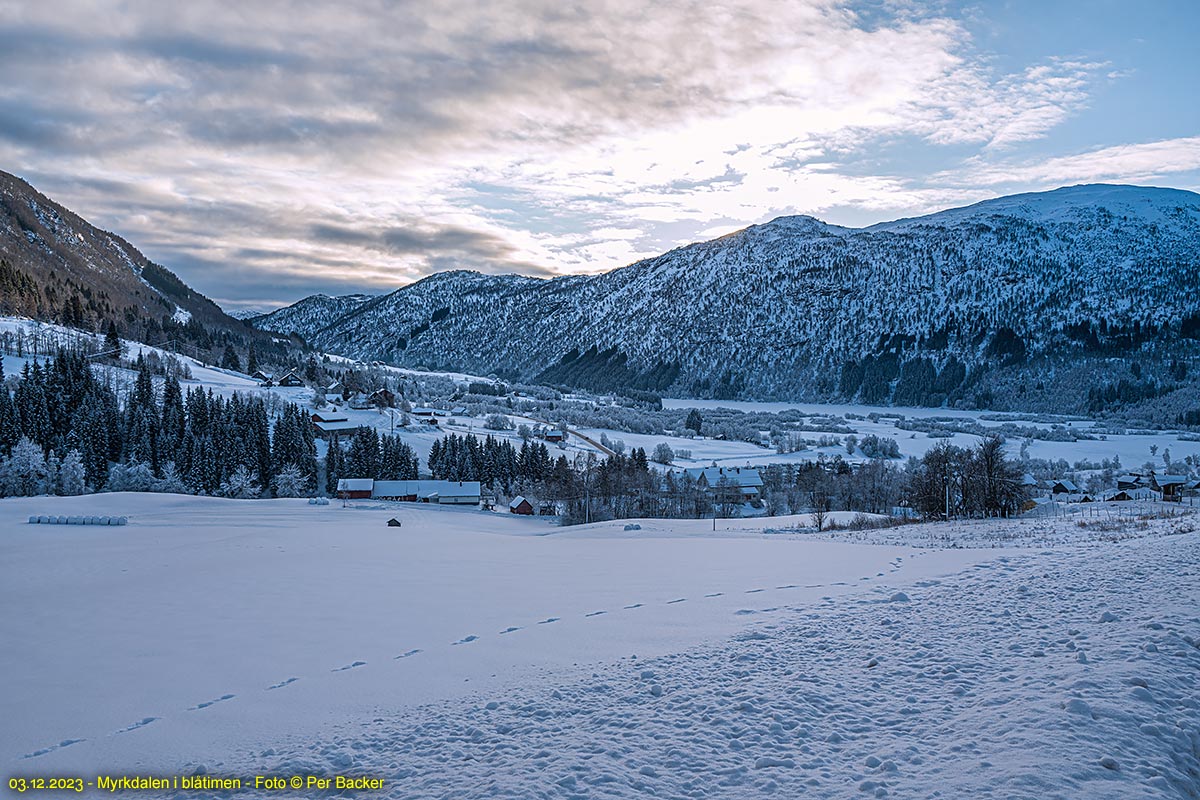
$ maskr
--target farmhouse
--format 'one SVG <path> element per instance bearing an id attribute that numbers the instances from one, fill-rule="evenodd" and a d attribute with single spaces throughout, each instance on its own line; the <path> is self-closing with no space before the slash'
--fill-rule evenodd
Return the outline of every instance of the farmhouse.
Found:
<path id="1" fill-rule="evenodd" d="M 737 491 L 743 502 L 751 502 L 760 499 L 763 485 L 759 471 L 752 467 L 723 467 L 714 465 L 709 467 L 687 469 L 683 471 L 695 480 L 697 484 L 710 494 L 714 493 L 720 485 Z"/>
<path id="2" fill-rule="evenodd" d="M 510 513 L 524 515 L 533 515 L 534 511 L 533 507 L 529 500 L 521 496 L 517 496 L 510 502 L 509 507 Z"/>

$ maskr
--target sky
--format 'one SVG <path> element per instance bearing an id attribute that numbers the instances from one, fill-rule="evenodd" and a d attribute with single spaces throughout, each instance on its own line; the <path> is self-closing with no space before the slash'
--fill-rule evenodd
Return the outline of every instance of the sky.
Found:
<path id="1" fill-rule="evenodd" d="M 315 293 L 386 292 L 447 268 L 541 276 L 600 272 L 783 215 L 808 214 L 839 225 L 861 226 L 1014 193 L 1096 181 L 1200 189 L 1200 4 L 1190 0 L 986 0 L 981 2 L 789 0 L 585 0 L 263 1 L 0 0 L 0 166 L 103 229 L 113 230 L 229 310 L 272 308 Z"/>

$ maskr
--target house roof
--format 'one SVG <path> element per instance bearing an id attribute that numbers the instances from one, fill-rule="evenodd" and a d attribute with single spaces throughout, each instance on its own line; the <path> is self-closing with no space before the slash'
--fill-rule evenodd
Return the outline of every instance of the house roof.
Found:
<path id="1" fill-rule="evenodd" d="M 1134 474 L 1126 474 L 1120 476 L 1116 479 L 1118 483 L 1138 483 L 1143 480 L 1143 476 Z"/>
<path id="2" fill-rule="evenodd" d="M 1156 477 L 1156 480 L 1159 485 L 1177 485 L 1186 484 L 1188 480 L 1187 476 L 1179 475 L 1164 475 Z"/>
<path id="3" fill-rule="evenodd" d="M 1074 484 L 1070 479 L 1062 479 L 1055 482 L 1054 486 L 1060 486 L 1060 485 L 1070 493 L 1076 493 L 1080 491 L 1076 484 Z"/>
<path id="4" fill-rule="evenodd" d="M 412 409 L 411 414 L 419 416 L 430 416 L 435 414 L 436 410 L 428 407 L 417 407 Z"/>
<path id="5" fill-rule="evenodd" d="M 343 414 L 335 412 L 325 412 L 319 411 L 313 413 L 314 422 L 323 422 L 327 423 L 338 422 L 345 422 L 348 418 Z"/>
<path id="6" fill-rule="evenodd" d="M 375 482 L 369 478 L 343 478 L 338 481 L 337 491 L 371 491 Z"/>

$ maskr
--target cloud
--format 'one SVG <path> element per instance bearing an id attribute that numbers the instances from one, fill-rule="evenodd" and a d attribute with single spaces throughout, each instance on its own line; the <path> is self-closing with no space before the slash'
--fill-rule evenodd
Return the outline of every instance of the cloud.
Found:
<path id="1" fill-rule="evenodd" d="M 1200 137 L 1186 137 L 1149 142 L 1115 145 L 1069 155 L 1019 163 L 990 163 L 983 159 L 974 159 L 963 172 L 939 174 L 939 180 L 987 186 L 1010 184 L 1029 184 L 1044 186 L 1107 181 L 1137 182 L 1161 179 L 1171 175 L 1200 170 Z"/>
<path id="2" fill-rule="evenodd" d="M 899 175 L 872 168 L 867 153 L 882 143 L 907 138 L 925 147 L 998 152 L 1041 137 L 1086 104 L 1090 84 L 1106 65 L 1051 57 L 1010 74 L 999 73 L 977 52 L 965 22 L 906 3 L 883 4 L 868 14 L 835 0 L 604 2 L 444 0 L 269 1 L 196 0 L 182 5 L 130 0 L 118 10 L 89 0 L 36 4 L 0 1 L 0 162 L 97 224 L 118 231 L 204 292 L 233 301 L 293 300 L 308 287 L 325 291 L 385 290 L 447 267 L 543 274 L 610 269 L 705 234 L 782 214 L 843 208 L 912 209 L 937 194 Z"/>

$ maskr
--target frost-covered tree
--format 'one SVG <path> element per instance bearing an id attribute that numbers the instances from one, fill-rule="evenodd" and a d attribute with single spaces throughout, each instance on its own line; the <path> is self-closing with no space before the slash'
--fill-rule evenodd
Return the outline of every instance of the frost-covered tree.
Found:
<path id="1" fill-rule="evenodd" d="M 222 497 L 241 499 L 253 499 L 258 497 L 261 491 L 259 486 L 257 473 L 252 473 L 243 465 L 239 465 L 221 484 L 219 492 Z"/>
<path id="2" fill-rule="evenodd" d="M 13 496 L 30 496 L 40 494 L 45 490 L 46 464 L 41 448 L 27 437 L 22 437 L 14 447 L 10 456 L 4 461 L 0 470 L 0 482 L 6 495 Z"/>
<path id="3" fill-rule="evenodd" d="M 148 492 L 153 490 L 156 480 L 153 472 L 148 465 L 142 462 L 134 462 L 129 464 L 113 464 L 109 471 L 106 490 L 116 492 Z"/>
<path id="4" fill-rule="evenodd" d="M 162 466 L 162 476 L 153 483 L 152 491 L 160 493 L 169 493 L 184 494 L 189 493 L 189 489 L 176 467 L 174 462 L 168 462 Z"/>
<path id="5" fill-rule="evenodd" d="M 59 469 L 59 481 L 61 493 L 67 496 L 71 496 L 83 494 L 87 491 L 86 474 L 82 456 L 79 450 L 71 448 L 63 459 Z"/>
<path id="6" fill-rule="evenodd" d="M 302 497 L 310 493 L 310 485 L 308 479 L 295 464 L 285 466 L 276 476 L 273 482 L 274 495 L 281 498 Z"/>
<path id="7" fill-rule="evenodd" d="M 670 464 L 674 459 L 675 455 L 673 450 L 667 442 L 661 442 L 655 446 L 652 454 L 651 459 L 657 463 L 664 464 Z"/>

